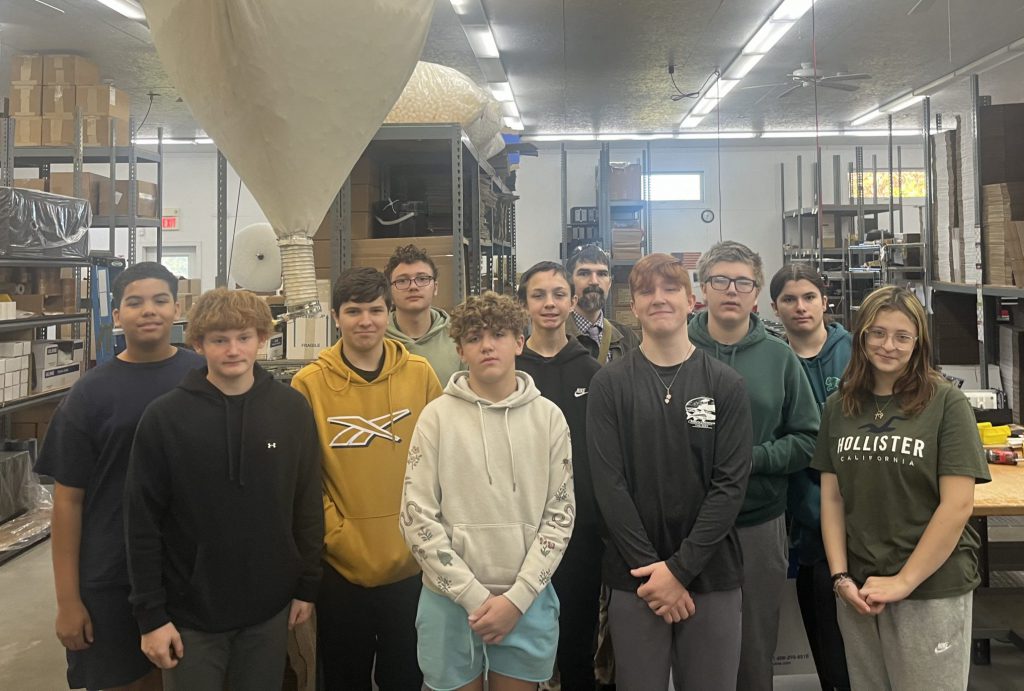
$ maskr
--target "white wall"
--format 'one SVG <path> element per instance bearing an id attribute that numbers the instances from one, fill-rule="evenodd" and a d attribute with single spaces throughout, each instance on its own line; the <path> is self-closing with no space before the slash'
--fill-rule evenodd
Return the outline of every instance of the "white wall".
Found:
<path id="1" fill-rule="evenodd" d="M 813 142 L 805 145 L 774 145 L 767 142 L 723 143 L 720 153 L 713 142 L 652 141 L 651 167 L 653 171 L 703 171 L 705 176 L 705 201 L 698 203 L 657 203 L 652 205 L 653 251 L 704 251 L 721 238 L 742 242 L 761 254 L 767 278 L 782 266 L 781 216 L 783 211 L 779 163 L 786 164 L 786 209 L 797 207 L 796 156 L 803 155 L 803 206 L 811 206 L 811 163 L 814 159 Z M 517 179 L 517 241 L 518 267 L 525 269 L 538 261 L 559 257 L 561 213 L 560 146 L 542 144 L 537 158 L 523 157 Z M 574 145 L 567 152 L 567 206 L 595 205 L 594 170 L 597 163 L 597 144 Z M 822 147 L 824 200 L 832 203 L 832 154 L 840 154 L 843 188 L 841 203 L 849 202 L 845 179 L 848 162 L 853 160 L 855 144 L 830 144 Z M 919 140 L 901 140 L 903 169 L 922 167 L 922 150 Z M 889 168 L 886 144 L 863 145 L 865 166 L 870 171 L 872 153 L 877 156 L 879 171 Z M 912 204 L 923 205 L 923 200 L 910 200 L 904 207 L 904 232 L 919 232 L 918 214 Z M 612 160 L 639 160 L 640 149 L 624 143 L 612 143 Z M 708 225 L 699 218 L 705 207 L 713 210 L 717 218 Z M 760 310 L 771 315 L 769 299 L 765 291 L 760 300 Z M 887 214 L 878 219 L 881 227 L 888 227 Z"/>

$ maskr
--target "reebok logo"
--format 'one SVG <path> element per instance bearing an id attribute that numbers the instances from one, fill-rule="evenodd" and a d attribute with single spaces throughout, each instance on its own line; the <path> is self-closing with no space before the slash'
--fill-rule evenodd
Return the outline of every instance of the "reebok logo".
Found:
<path id="1" fill-rule="evenodd" d="M 934 651 L 937 655 L 945 652 L 953 646 L 948 642 L 942 642 L 936 646 Z"/>
<path id="2" fill-rule="evenodd" d="M 588 391 L 585 387 L 581 387 L 576 389 L 574 393 L 574 397 L 579 398 L 587 395 Z"/>
<path id="3" fill-rule="evenodd" d="M 393 424 L 411 415 L 410 409 L 403 409 L 371 419 L 353 415 L 347 416 L 336 416 L 327 418 L 329 424 L 342 426 L 343 428 L 334 438 L 329 445 L 333 448 L 366 447 L 377 437 L 389 441 L 400 443 L 402 439 L 388 430 Z"/>

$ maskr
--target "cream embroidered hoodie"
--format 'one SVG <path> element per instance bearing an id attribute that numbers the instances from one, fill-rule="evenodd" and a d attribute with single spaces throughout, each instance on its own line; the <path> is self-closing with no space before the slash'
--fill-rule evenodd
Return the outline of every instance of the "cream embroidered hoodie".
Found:
<path id="1" fill-rule="evenodd" d="M 517 391 L 496 404 L 477 396 L 469 387 L 467 371 L 455 374 L 440 397 L 425 406 L 410 441 L 400 521 L 402 533 L 421 569 L 425 586 L 452 599 L 471 614 L 492 594 L 503 594 L 524 614 L 540 592 L 547 586 L 569 543 L 575 516 L 569 429 L 557 405 L 542 397 L 528 374 L 516 371 Z"/>

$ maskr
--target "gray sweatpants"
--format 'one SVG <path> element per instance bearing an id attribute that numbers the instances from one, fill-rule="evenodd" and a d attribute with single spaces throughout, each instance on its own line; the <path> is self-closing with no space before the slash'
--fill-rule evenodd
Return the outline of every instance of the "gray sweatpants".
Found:
<path id="1" fill-rule="evenodd" d="M 249 627 L 220 633 L 209 633 L 183 628 L 179 630 L 185 653 L 176 667 L 163 671 L 163 691 L 222 691 L 226 688 L 232 691 L 281 691 L 287 655 L 288 619 L 291 603 L 269 620 Z"/>
<path id="2" fill-rule="evenodd" d="M 784 515 L 758 525 L 736 528 L 742 549 L 744 569 L 743 596 L 742 645 L 737 687 L 738 691 L 773 691 L 773 658 L 777 644 L 780 607 L 785 588 L 788 565 L 788 550 Z"/>
<path id="3" fill-rule="evenodd" d="M 731 691 L 735 688 L 740 649 L 741 592 L 739 588 L 729 591 L 706 593 L 691 593 L 695 606 L 695 615 L 677 624 L 669 624 L 653 613 L 645 601 L 632 592 L 612 589 L 608 609 L 609 627 L 615 652 L 616 688 L 620 691 L 650 691 L 668 688 L 670 669 L 676 690 Z"/>
<path id="4" fill-rule="evenodd" d="M 963 691 L 967 688 L 970 663 L 973 592 L 956 597 L 927 600 L 907 600 L 890 604 L 877 616 L 859 614 L 851 607 L 837 601 L 838 621 L 845 645 L 852 690 L 889 691 Z"/>

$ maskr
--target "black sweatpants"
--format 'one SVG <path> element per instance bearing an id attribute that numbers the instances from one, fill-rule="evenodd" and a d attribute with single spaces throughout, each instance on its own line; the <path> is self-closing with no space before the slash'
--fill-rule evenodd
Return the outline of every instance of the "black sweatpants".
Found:
<path id="1" fill-rule="evenodd" d="M 849 691 L 850 685 L 842 636 L 837 621 L 836 599 L 833 590 L 830 571 L 827 561 L 821 561 L 811 566 L 799 565 L 796 583 L 798 600 L 804 625 L 821 686 L 824 691 Z"/>
<path id="2" fill-rule="evenodd" d="M 417 659 L 415 619 L 421 587 L 421 575 L 379 587 L 367 588 L 349 582 L 325 562 L 323 576 L 317 602 L 318 654 L 323 664 L 325 691 L 372 691 L 371 677 L 381 691 L 420 691 L 423 681 Z"/>
<path id="3" fill-rule="evenodd" d="M 595 687 L 594 662 L 601 582 L 601 563 L 605 547 L 596 528 L 576 526 L 565 554 L 552 579 L 552 583 L 560 602 L 559 635 L 557 654 L 557 663 L 562 691 L 593 691 Z"/>

